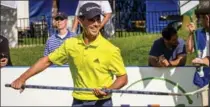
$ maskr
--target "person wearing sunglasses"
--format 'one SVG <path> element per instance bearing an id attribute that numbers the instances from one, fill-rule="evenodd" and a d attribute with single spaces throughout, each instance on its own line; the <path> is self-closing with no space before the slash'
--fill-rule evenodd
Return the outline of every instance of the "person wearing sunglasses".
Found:
<path id="1" fill-rule="evenodd" d="M 44 70 L 52 64 L 62 65 L 68 62 L 72 77 L 73 81 L 73 86 L 77 88 L 92 88 L 94 91 L 79 91 L 75 90 L 72 92 L 73 100 L 72 107 L 82 107 L 86 106 L 91 107 L 105 107 L 103 106 L 111 107 L 113 106 L 112 99 L 112 93 L 108 93 L 102 90 L 105 89 L 120 89 L 127 84 L 128 80 L 126 71 L 121 54 L 119 48 L 115 46 L 102 36 L 100 32 L 100 26 L 101 22 L 100 17 L 101 13 L 101 9 L 99 5 L 94 3 L 88 3 L 80 7 L 78 19 L 80 24 L 81 24 L 84 32 L 77 36 L 68 39 L 58 48 L 53 52 L 37 61 L 34 65 L 30 68 L 18 78 L 12 82 L 11 86 L 16 89 L 23 91 L 22 87 L 25 83 L 25 81 L 36 74 L 37 74 Z"/>
<path id="2" fill-rule="evenodd" d="M 78 17 L 79 13 L 79 8 L 83 5 L 87 3 L 94 3 L 98 4 L 101 8 L 102 10 L 102 14 L 100 18 L 101 18 L 100 30 L 103 31 L 100 33 L 102 33 L 104 37 L 108 37 L 111 35 L 109 35 L 104 31 L 106 26 L 108 26 L 108 22 L 111 23 L 111 20 L 110 20 L 112 16 L 112 9 L 110 4 L 108 0 L 79 0 L 77 8 L 75 14 L 74 20 L 73 22 L 71 31 L 74 32 L 76 32 L 78 28 L 81 28 L 77 26 L 79 25 L 79 23 L 77 15 Z M 113 32 L 113 28 L 108 28 L 110 29 L 109 32 Z"/>
<path id="3" fill-rule="evenodd" d="M 61 12 L 59 12 L 55 17 L 55 21 L 56 29 L 57 29 L 56 33 L 52 34 L 48 39 L 46 43 L 44 52 L 44 56 L 47 56 L 48 55 L 56 49 L 68 38 L 75 36 L 75 33 L 71 32 L 67 29 L 67 15 L 65 13 Z"/>

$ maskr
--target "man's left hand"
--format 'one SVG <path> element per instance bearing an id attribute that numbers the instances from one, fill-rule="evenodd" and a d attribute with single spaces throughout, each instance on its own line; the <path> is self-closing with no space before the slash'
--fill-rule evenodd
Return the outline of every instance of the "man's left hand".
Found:
<path id="1" fill-rule="evenodd" d="M 198 66 L 200 66 L 204 64 L 203 60 L 200 58 L 196 58 L 192 60 L 193 65 Z"/>
<path id="2" fill-rule="evenodd" d="M 160 57 L 159 55 L 159 61 L 160 65 L 162 65 L 164 67 L 168 67 L 170 64 L 168 60 L 163 56 L 165 55 L 161 55 Z"/>
<path id="3" fill-rule="evenodd" d="M 8 61 L 8 59 L 6 58 L 1 58 L 0 61 L 0 67 L 3 67 L 7 65 Z"/>
<path id="4" fill-rule="evenodd" d="M 95 88 L 94 90 L 93 88 L 93 93 L 98 97 L 100 98 L 108 95 L 108 94 L 100 89 Z"/>

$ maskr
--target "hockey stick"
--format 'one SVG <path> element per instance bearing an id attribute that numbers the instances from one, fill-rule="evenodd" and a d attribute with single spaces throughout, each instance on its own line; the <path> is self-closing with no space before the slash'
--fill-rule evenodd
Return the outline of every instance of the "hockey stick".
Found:
<path id="1" fill-rule="evenodd" d="M 110 93 L 119 93 L 134 94 L 140 94 L 155 95 L 164 95 L 179 96 L 194 95 L 196 93 L 201 92 L 209 89 L 207 88 L 209 87 L 204 87 L 200 89 L 192 92 L 182 94 L 180 93 L 173 93 L 161 92 L 149 91 L 145 91 L 129 90 L 120 90 L 102 89 L 102 91 Z M 53 86 L 37 85 L 25 85 L 21 88 L 27 88 L 42 89 L 57 90 L 75 91 L 93 91 L 93 89 L 91 88 L 81 88 L 69 87 Z M 11 84 L 5 84 L 5 87 L 11 87 Z"/>

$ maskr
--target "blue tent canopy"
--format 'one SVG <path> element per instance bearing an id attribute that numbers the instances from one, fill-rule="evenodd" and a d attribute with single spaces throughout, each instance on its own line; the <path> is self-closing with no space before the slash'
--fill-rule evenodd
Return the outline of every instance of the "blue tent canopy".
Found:
<path id="1" fill-rule="evenodd" d="M 30 19 L 38 16 L 46 16 L 50 17 L 51 16 L 52 6 L 52 0 L 29 0 L 29 15 Z"/>
<path id="2" fill-rule="evenodd" d="M 44 16 L 51 17 L 52 13 L 52 8 L 53 0 L 29 0 L 29 14 L 30 18 L 38 17 L 40 16 Z M 75 14 L 76 9 L 78 2 L 78 0 L 58 0 L 58 10 L 62 12 L 64 12 L 68 15 L 70 16 Z"/>
<path id="3" fill-rule="evenodd" d="M 75 12 L 78 4 L 78 0 L 59 0 L 58 6 L 59 4 L 58 9 L 59 11 L 64 12 L 68 15 L 70 16 L 75 15 Z"/>
<path id="4" fill-rule="evenodd" d="M 139 21 L 137 20 L 145 21 L 146 31 L 149 32 L 159 32 L 171 21 L 162 21 L 158 18 L 162 15 L 175 15 L 179 14 L 179 0 L 116 0 L 116 23 L 115 25 L 117 29 L 124 29 L 131 30 L 133 29 L 133 25 L 132 21 Z M 45 20 L 48 24 L 49 27 L 51 23 L 52 7 L 53 0 L 29 0 L 29 10 L 30 22 L 36 21 L 39 19 L 36 19 L 37 17 L 44 16 L 41 20 Z M 75 15 L 76 8 L 79 0 L 58 0 L 58 11 L 65 12 L 67 15 L 72 16 L 70 15 Z"/>
<path id="5" fill-rule="evenodd" d="M 163 15 L 178 15 L 179 13 L 179 0 L 116 0 L 116 25 L 115 25 L 117 29 L 133 30 L 132 20 L 133 21 L 145 21 L 146 31 L 151 33 L 155 32 L 159 32 L 172 21 L 163 21 L 159 20 L 159 17 Z"/>
<path id="6" fill-rule="evenodd" d="M 179 15 L 179 0 L 146 0 L 146 31 L 149 32 L 160 32 L 164 27 L 168 25 L 171 21 L 163 21 L 159 20 L 160 16 L 171 15 Z"/>
<path id="7" fill-rule="evenodd" d="M 41 22 L 43 25 L 43 22 L 47 24 L 47 28 L 50 33 L 53 32 L 52 23 L 52 10 L 53 0 L 29 0 L 29 14 L 30 26 L 33 26 L 33 22 L 34 23 L 38 22 L 39 23 Z M 67 14 L 69 16 L 75 15 L 75 12 L 78 4 L 78 0 L 58 0 L 58 11 L 63 12 Z"/>

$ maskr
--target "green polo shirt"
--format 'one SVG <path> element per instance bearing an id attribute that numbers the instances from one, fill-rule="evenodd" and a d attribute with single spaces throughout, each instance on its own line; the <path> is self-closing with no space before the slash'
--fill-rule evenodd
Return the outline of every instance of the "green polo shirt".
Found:
<path id="1" fill-rule="evenodd" d="M 71 38 L 67 39 L 63 44 L 52 53 L 48 56 L 51 62 L 58 65 L 62 65 L 68 62 L 71 72 L 73 80 L 74 86 L 74 87 L 85 88 L 101 88 L 105 86 L 108 87 L 112 85 L 113 81 L 113 77 L 114 75 L 118 76 L 125 75 L 126 73 L 123 61 L 119 49 L 104 38 L 103 38 L 101 34 L 98 35 L 96 39 L 88 45 L 85 44 L 83 39 L 82 34 L 81 35 Z M 103 98 L 99 98 L 95 96 L 92 92 L 82 91 L 74 91 L 72 95 L 73 95 L 74 98 L 82 100 L 97 100 L 109 98 L 111 96 L 107 96 Z"/>

